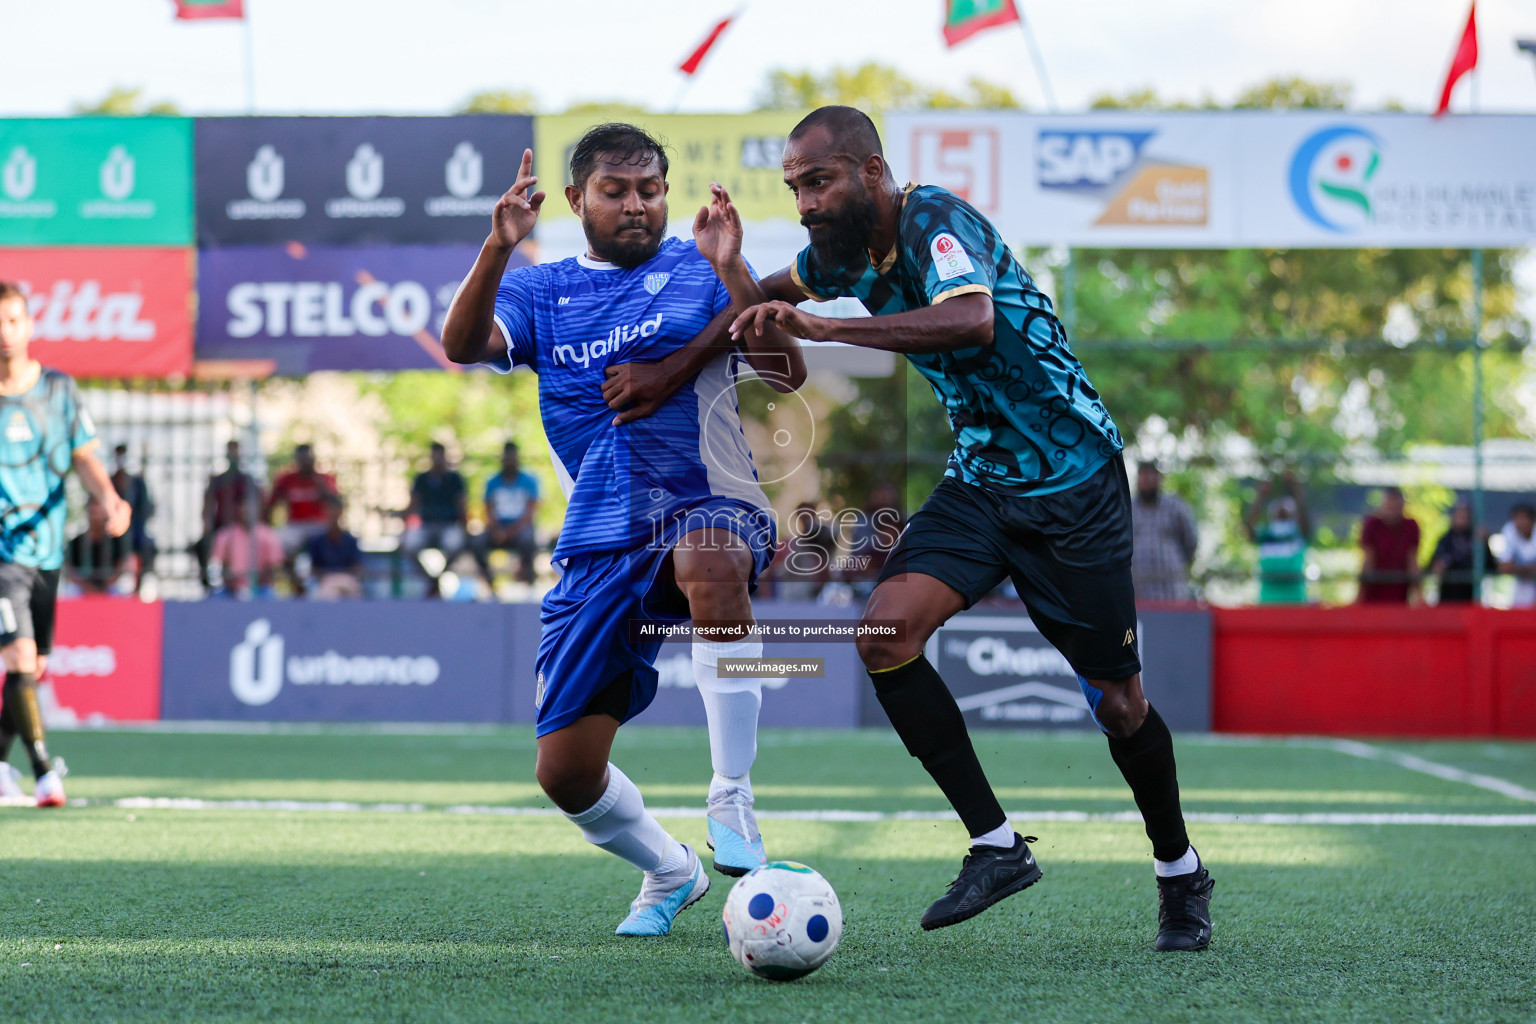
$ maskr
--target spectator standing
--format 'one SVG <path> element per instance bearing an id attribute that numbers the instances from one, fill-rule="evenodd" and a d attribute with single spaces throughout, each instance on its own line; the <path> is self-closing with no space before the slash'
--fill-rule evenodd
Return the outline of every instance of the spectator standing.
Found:
<path id="1" fill-rule="evenodd" d="M 1244 529 L 1251 540 L 1259 547 L 1259 604 L 1301 604 L 1307 602 L 1306 558 L 1311 536 L 1311 522 L 1303 490 L 1293 475 L 1288 472 L 1281 477 L 1288 493 L 1272 501 L 1273 485 L 1270 481 L 1260 482 L 1254 502 L 1244 520 Z"/>
<path id="2" fill-rule="evenodd" d="M 1499 565 L 1500 572 L 1516 577 L 1512 606 L 1518 608 L 1536 607 L 1536 508 L 1527 502 L 1512 507 L 1510 520 L 1501 531 L 1505 551 Z"/>
<path id="3" fill-rule="evenodd" d="M 324 530 L 309 538 L 306 548 L 314 581 L 312 596 L 322 601 L 361 597 L 365 571 L 365 562 L 356 537 L 343 527 L 344 502 L 334 494 L 323 499 L 325 517 Z"/>
<path id="4" fill-rule="evenodd" d="M 1405 499 L 1400 487 L 1384 487 L 1378 507 L 1363 518 L 1360 541 L 1363 554 L 1359 601 L 1363 603 L 1407 604 L 1417 599 L 1419 587 L 1418 556 L 1420 529 L 1416 521 L 1405 514 Z"/>
<path id="5" fill-rule="evenodd" d="M 415 557 L 418 566 L 431 582 L 430 596 L 438 596 L 438 575 L 427 571 L 420 561 L 419 553 L 431 547 L 443 554 L 449 566 L 464 549 L 467 537 L 467 487 L 462 476 L 449 465 L 446 449 L 441 443 L 433 442 L 430 447 L 430 467 L 416 476 L 412 482 L 410 503 L 405 514 L 409 523 L 402 542 L 406 553 Z"/>
<path id="6" fill-rule="evenodd" d="M 848 554 L 852 561 L 845 576 L 852 585 L 854 594 L 865 599 L 871 594 L 889 555 L 905 526 L 897 488 L 890 482 L 881 482 L 873 487 L 860 516 L 852 525 L 847 538 Z"/>
<path id="7" fill-rule="evenodd" d="M 231 439 L 226 445 L 227 466 L 223 472 L 211 476 L 204 492 L 203 511 L 203 535 L 194 548 L 199 565 L 200 578 L 205 588 L 209 586 L 208 570 L 213 546 L 218 533 L 226 527 L 244 523 L 246 508 L 256 509 L 261 503 L 260 488 L 256 481 L 241 469 L 241 451 L 239 441 Z"/>
<path id="8" fill-rule="evenodd" d="M 1133 543 L 1132 570 L 1134 591 L 1138 600 L 1155 601 L 1189 601 L 1192 596 L 1189 582 L 1191 566 L 1197 549 L 1198 539 L 1194 516 L 1188 504 L 1176 494 L 1162 492 L 1163 475 L 1154 461 L 1141 461 L 1137 468 L 1137 494 L 1132 506 Z"/>
<path id="9" fill-rule="evenodd" d="M 1428 571 L 1439 578 L 1438 604 L 1470 603 L 1477 599 L 1474 593 L 1474 558 L 1483 557 L 1485 574 L 1498 572 L 1498 564 L 1489 547 L 1485 529 L 1481 537 L 1474 538 L 1472 506 L 1463 498 L 1452 507 L 1448 531 L 1438 540 L 1430 561 Z"/>
<path id="10" fill-rule="evenodd" d="M 155 506 L 143 477 L 130 472 L 127 465 L 128 445 L 120 443 L 114 447 L 114 466 L 111 479 L 115 489 L 131 508 L 131 520 L 127 538 L 132 553 L 137 559 L 134 582 L 134 594 L 141 592 L 143 577 L 153 571 L 157 549 L 155 542 L 148 532 L 148 524 L 155 511 Z"/>
<path id="11" fill-rule="evenodd" d="M 107 594 L 116 591 L 119 582 L 129 570 L 132 548 L 128 533 L 114 537 L 108 529 L 108 515 L 105 507 L 95 500 L 87 502 L 87 529 L 73 538 L 66 545 L 64 563 L 67 578 L 85 594 Z"/>
<path id="12" fill-rule="evenodd" d="M 536 478 L 521 469 L 519 447 L 509 440 L 503 447 L 501 471 L 486 482 L 484 494 L 486 528 L 475 548 L 476 561 L 486 582 L 494 588 L 488 553 L 494 550 L 504 550 L 518 556 L 516 578 L 526 584 L 533 584 L 535 577 L 534 560 L 537 548 L 534 520 L 539 500 L 539 488 Z"/>
<path id="13" fill-rule="evenodd" d="M 280 538 L 272 528 L 258 520 L 255 504 L 251 503 L 241 508 L 239 520 L 223 527 L 214 537 L 211 554 L 212 562 L 220 566 L 223 583 L 221 593 L 227 596 L 244 596 L 249 592 L 253 568 L 256 579 L 255 597 L 274 597 L 273 587 L 277 572 L 283 568 L 284 560 Z"/>

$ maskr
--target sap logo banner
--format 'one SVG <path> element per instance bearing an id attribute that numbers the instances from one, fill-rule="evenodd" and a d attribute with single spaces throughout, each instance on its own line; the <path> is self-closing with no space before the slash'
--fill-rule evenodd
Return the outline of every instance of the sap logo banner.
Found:
<path id="1" fill-rule="evenodd" d="M 982 726 L 1043 728 L 1095 728 L 1094 723 L 1073 669 L 1063 656 L 1050 645 L 1027 617 L 999 617 L 959 616 L 930 637 L 926 653 L 950 687 L 969 724 Z"/>
<path id="2" fill-rule="evenodd" d="M 502 721 L 509 703 L 505 692 L 506 616 L 494 608 L 448 608 L 410 602 L 320 606 L 256 605 L 242 602 L 201 602 L 167 607 L 163 714 L 166 718 L 343 721 Z"/>
<path id="3" fill-rule="evenodd" d="M 438 661 L 430 656 L 347 656 L 330 649 L 320 656 L 285 658 L 284 638 L 273 632 L 269 619 L 258 619 L 247 627 L 244 639 L 231 650 L 229 676 L 231 692 L 243 703 L 252 706 L 266 705 L 278 696 L 285 682 L 296 685 L 432 685 L 442 673 Z"/>
<path id="4" fill-rule="evenodd" d="M 1206 224 L 1209 218 L 1209 169 L 1148 152 L 1149 143 L 1158 135 L 1155 131 L 1040 130 L 1036 146 L 1037 184 L 1045 192 L 1075 195 L 1102 205 L 1093 223 L 1097 226 L 1196 226 Z"/>
<path id="5" fill-rule="evenodd" d="M 360 248 L 305 247 L 296 243 L 283 247 L 204 251 L 199 261 L 199 357 L 205 359 L 273 359 L 280 374 L 301 374 L 319 370 L 448 368 L 439 341 L 442 322 L 461 277 L 473 263 L 478 250 L 470 246 L 415 246 Z M 521 254 L 514 254 L 511 266 L 527 265 Z"/>
<path id="6" fill-rule="evenodd" d="M 483 240 L 487 220 L 502 192 L 514 181 L 523 150 L 532 144 L 532 118 L 487 115 L 455 117 L 285 118 L 213 118 L 196 122 L 197 203 L 199 243 L 206 246 L 247 245 L 296 241 L 313 244 L 470 244 Z"/>

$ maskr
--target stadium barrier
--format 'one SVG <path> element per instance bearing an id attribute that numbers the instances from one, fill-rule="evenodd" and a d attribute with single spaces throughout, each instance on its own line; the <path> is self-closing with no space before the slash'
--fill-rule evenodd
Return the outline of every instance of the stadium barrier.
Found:
<path id="1" fill-rule="evenodd" d="M 1271 608 L 1219 609 L 1214 612 L 1214 727 L 1217 732 L 1438 737 L 1536 737 L 1536 612 L 1465 607 L 1403 608 L 1354 606 L 1345 608 Z"/>

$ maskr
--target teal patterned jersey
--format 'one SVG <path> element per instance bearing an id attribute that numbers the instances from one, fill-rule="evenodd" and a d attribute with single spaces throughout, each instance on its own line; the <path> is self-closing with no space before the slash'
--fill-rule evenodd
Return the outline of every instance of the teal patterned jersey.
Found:
<path id="1" fill-rule="evenodd" d="M 955 194 L 935 186 L 908 186 L 904 194 L 897 243 L 878 267 L 865 260 L 853 267 L 825 267 L 809 247 L 799 254 L 791 273 L 803 293 L 818 301 L 853 295 L 875 316 L 914 310 L 974 292 L 992 296 L 995 335 L 992 344 L 941 353 L 907 355 L 946 407 L 957 440 L 946 474 L 1009 495 L 1044 495 L 1066 490 L 1088 479 L 1124 446 L 1120 434 L 1074 353 L 1050 303 L 984 216 Z"/>
<path id="2" fill-rule="evenodd" d="M 36 383 L 25 393 L 0 397 L 0 561 L 50 570 L 61 566 L 63 561 L 66 502 L 65 479 L 72 468 L 74 454 L 89 447 L 96 438 L 95 427 L 70 376 L 44 367 Z"/>

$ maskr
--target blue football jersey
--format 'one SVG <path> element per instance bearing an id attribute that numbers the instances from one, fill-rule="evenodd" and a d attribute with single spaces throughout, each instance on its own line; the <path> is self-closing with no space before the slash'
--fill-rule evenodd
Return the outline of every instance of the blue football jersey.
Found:
<path id="1" fill-rule="evenodd" d="M 690 342 L 730 301 L 726 288 L 693 242 L 669 237 L 651 260 L 630 270 L 582 257 L 512 270 L 501 279 L 493 316 L 508 345 L 507 357 L 490 365 L 502 373 L 524 364 L 539 374 L 540 410 L 556 471 L 569 502 L 554 557 L 559 560 L 578 554 L 629 549 L 662 537 L 669 520 L 713 497 L 735 499 L 760 509 L 768 508 L 741 425 L 735 388 L 738 355 L 718 356 L 649 417 L 616 427 L 601 390 L 609 364 L 659 360 Z"/>
<path id="2" fill-rule="evenodd" d="M 44 368 L 33 387 L 19 395 L 0 396 L 0 561 L 46 569 L 60 568 L 63 560 L 66 507 L 65 478 L 72 468 L 74 453 L 96 440 L 96 430 L 89 414 L 81 402 L 74 380 L 62 372 Z"/>
<path id="3" fill-rule="evenodd" d="M 1120 434 L 1074 353 L 1048 299 L 1016 259 L 989 221 L 961 198 L 937 186 L 906 186 L 896 244 L 878 268 L 866 260 L 852 267 L 823 267 L 812 248 L 803 249 L 790 271 L 804 294 L 820 302 L 841 296 L 856 296 L 873 316 L 891 314 L 934 305 L 963 294 L 990 294 L 994 310 L 994 339 L 992 345 L 939 353 L 908 354 L 907 359 L 926 379 L 946 407 L 957 442 L 946 475 L 1008 495 L 1043 495 L 1066 490 L 1088 479 L 1124 446 Z"/>

